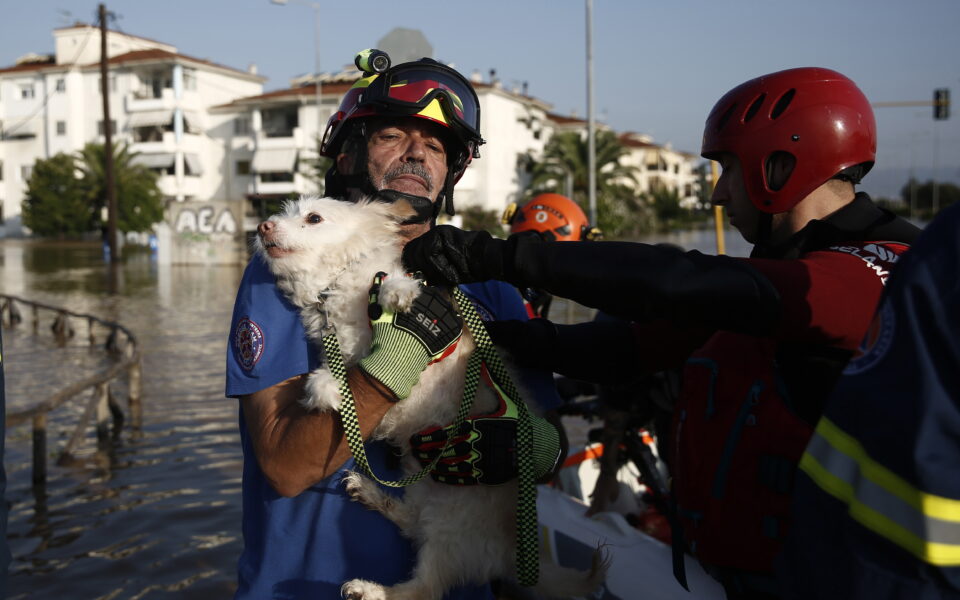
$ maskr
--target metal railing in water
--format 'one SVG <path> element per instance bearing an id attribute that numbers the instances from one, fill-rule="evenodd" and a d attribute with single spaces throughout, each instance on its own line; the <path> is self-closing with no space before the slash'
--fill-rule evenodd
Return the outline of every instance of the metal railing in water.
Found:
<path id="1" fill-rule="evenodd" d="M 76 335 L 72 321 L 86 321 L 88 340 L 91 347 L 97 343 L 96 331 L 104 333 L 104 349 L 118 358 L 111 366 L 67 386 L 32 408 L 6 414 L 6 427 L 14 427 L 32 421 L 32 447 L 33 465 L 32 480 L 34 485 L 45 485 L 47 473 L 47 414 L 88 390 L 93 390 L 85 409 L 66 444 L 59 454 L 58 463 L 63 464 L 68 462 L 74 449 L 82 441 L 91 418 L 95 416 L 98 445 L 108 444 L 111 436 L 118 436 L 125 421 L 123 411 L 110 390 L 110 383 L 126 375 L 131 426 L 135 432 L 140 431 L 142 423 L 141 388 L 141 358 L 136 339 L 131 332 L 122 325 L 87 314 L 83 314 L 5 294 L 0 294 L 0 320 L 5 327 L 16 327 L 23 322 L 22 305 L 31 309 L 33 333 L 39 334 L 40 310 L 55 312 L 50 329 L 58 344 L 63 345 Z"/>

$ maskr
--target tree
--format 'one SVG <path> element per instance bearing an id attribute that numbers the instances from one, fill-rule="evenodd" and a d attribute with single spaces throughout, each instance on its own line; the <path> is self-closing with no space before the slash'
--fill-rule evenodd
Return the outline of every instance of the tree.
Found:
<path id="1" fill-rule="evenodd" d="M 630 151 L 621 144 L 614 132 L 607 130 L 596 131 L 596 161 L 597 221 L 594 225 L 600 227 L 608 238 L 637 233 L 648 229 L 651 223 L 649 207 L 635 193 L 637 167 L 621 164 L 621 159 Z M 530 171 L 530 184 L 524 194 L 524 198 L 530 198 L 539 193 L 552 192 L 568 195 L 567 182 L 571 183 L 573 188 L 572 198 L 587 212 L 589 176 L 588 153 L 588 140 L 578 132 L 562 132 L 554 135 L 545 145 L 543 159 L 538 162 L 533 162 Z"/>
<path id="2" fill-rule="evenodd" d="M 36 161 L 30 178 L 27 183 L 26 197 L 22 209 L 23 224 L 32 230 L 34 234 L 42 236 L 55 236 L 61 238 L 83 234 L 96 228 L 97 210 L 89 201 L 84 184 L 80 177 L 80 169 L 76 157 L 63 153 L 59 153 L 53 157 Z"/>
<path id="3" fill-rule="evenodd" d="M 934 216 L 934 188 L 936 185 L 937 207 L 938 211 L 960 200 L 960 187 L 954 184 L 942 182 L 936 183 L 931 179 L 921 184 L 911 177 L 901 190 L 901 197 L 908 211 L 912 210 L 917 218 L 928 220 Z"/>
<path id="4" fill-rule="evenodd" d="M 489 210 L 485 210 L 479 206 L 469 206 L 465 208 L 458 209 L 457 213 L 462 217 L 462 228 L 469 230 L 485 230 L 495 236 L 500 237 L 504 236 L 506 232 L 500 220 L 501 215 L 495 211 Z"/>
<path id="5" fill-rule="evenodd" d="M 153 225 L 163 219 L 163 201 L 162 194 L 157 186 L 157 175 L 146 167 L 132 163 L 135 153 L 130 153 L 128 144 L 118 144 L 114 151 L 114 162 L 115 190 L 117 201 L 117 230 L 124 232 L 138 232 L 150 230 Z M 88 143 L 80 152 L 82 163 L 83 183 L 88 199 L 95 209 L 96 226 L 102 225 L 100 218 L 101 209 L 106 205 L 105 148 L 101 144 Z"/>

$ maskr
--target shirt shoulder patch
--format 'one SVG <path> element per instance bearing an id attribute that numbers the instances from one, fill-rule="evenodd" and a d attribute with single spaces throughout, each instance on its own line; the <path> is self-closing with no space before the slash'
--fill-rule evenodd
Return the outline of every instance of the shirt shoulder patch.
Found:
<path id="1" fill-rule="evenodd" d="M 851 255 L 862 260 L 866 268 L 873 270 L 880 279 L 881 284 L 885 285 L 891 269 L 899 259 L 901 254 L 909 247 L 905 245 L 897 243 L 871 242 L 863 242 L 830 246 L 828 250 Z"/>
<path id="2" fill-rule="evenodd" d="M 875 315 L 861 343 L 843 372 L 846 375 L 853 375 L 861 373 L 870 369 L 885 357 L 891 346 L 895 329 L 895 315 L 890 301 L 885 301 Z"/>
<path id="3" fill-rule="evenodd" d="M 232 341 L 235 350 L 234 354 L 239 365 L 245 370 L 249 371 L 255 366 L 263 354 L 264 346 L 264 338 L 262 330 L 258 324 L 247 317 L 243 317 L 237 323 L 233 332 Z"/>

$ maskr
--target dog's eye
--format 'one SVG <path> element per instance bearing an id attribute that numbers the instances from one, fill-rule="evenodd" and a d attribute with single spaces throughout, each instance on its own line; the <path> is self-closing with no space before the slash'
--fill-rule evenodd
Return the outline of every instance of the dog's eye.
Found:
<path id="1" fill-rule="evenodd" d="M 319 215 L 315 213 L 310 213 L 306 218 L 306 222 L 312 224 L 317 224 L 323 222 L 323 218 Z"/>

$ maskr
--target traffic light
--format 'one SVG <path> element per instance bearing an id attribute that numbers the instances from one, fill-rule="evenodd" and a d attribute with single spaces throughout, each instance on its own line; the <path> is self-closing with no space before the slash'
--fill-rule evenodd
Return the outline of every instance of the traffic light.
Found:
<path id="1" fill-rule="evenodd" d="M 949 116 L 950 99 L 949 96 L 949 89 L 946 88 L 934 89 L 933 112 L 933 116 L 934 120 L 946 120 Z"/>

